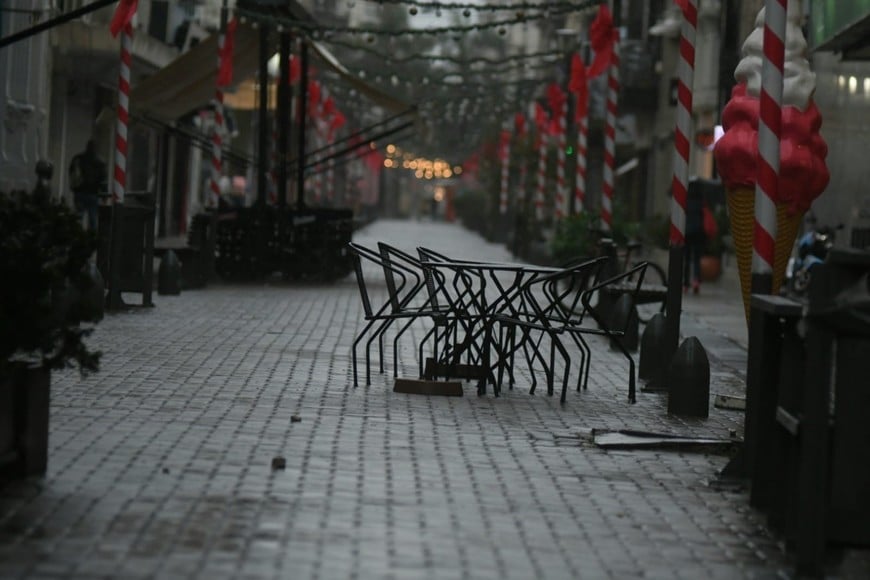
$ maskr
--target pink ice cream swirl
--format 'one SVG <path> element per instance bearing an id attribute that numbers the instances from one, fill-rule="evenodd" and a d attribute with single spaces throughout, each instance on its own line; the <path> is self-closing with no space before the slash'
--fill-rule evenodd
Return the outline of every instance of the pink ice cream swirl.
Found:
<path id="1" fill-rule="evenodd" d="M 794 106 L 782 107 L 781 162 L 777 204 L 787 204 L 790 214 L 806 212 L 814 201 L 825 189 L 830 179 L 830 174 L 825 162 L 828 148 L 820 133 L 822 118 L 815 103 L 811 100 L 805 112 Z M 756 183 L 758 160 L 758 123 L 760 111 L 760 100 L 747 94 L 746 85 L 741 83 L 734 87 L 730 101 L 723 111 L 722 121 L 725 134 L 715 145 L 714 156 L 723 182 L 728 189 L 745 187 L 754 188 Z"/>

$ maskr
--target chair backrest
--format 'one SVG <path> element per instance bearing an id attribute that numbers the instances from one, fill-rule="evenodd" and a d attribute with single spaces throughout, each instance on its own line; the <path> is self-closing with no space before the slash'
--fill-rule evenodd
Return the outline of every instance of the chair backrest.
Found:
<path id="1" fill-rule="evenodd" d="M 357 243 L 350 242 L 348 246 L 353 257 L 354 269 L 366 317 L 379 316 L 385 312 L 388 306 L 395 313 L 399 311 L 407 302 L 410 298 L 406 300 L 402 298 L 404 289 L 408 286 L 409 275 L 414 275 L 408 268 L 398 264 L 385 261 L 380 254 Z M 364 270 L 362 263 L 363 259 L 370 262 L 382 269 L 388 294 L 388 300 L 378 311 L 374 311 L 366 282 Z"/>
<path id="2" fill-rule="evenodd" d="M 370 297 L 366 286 L 362 263 L 362 256 L 365 255 L 365 248 L 352 242 L 348 246 L 351 256 L 358 287 L 366 318 L 371 318 L 373 314 Z"/>
<path id="3" fill-rule="evenodd" d="M 538 277 L 527 283 L 523 291 L 524 298 L 532 307 L 537 317 L 558 322 L 577 325 L 581 323 L 585 314 L 585 309 L 581 301 L 582 295 L 596 280 L 608 259 L 606 256 L 582 260 L 573 260 L 565 267 L 550 274 Z M 539 287 L 546 302 L 542 305 L 534 291 Z"/>
<path id="4" fill-rule="evenodd" d="M 480 293 L 484 292 L 485 282 L 482 274 L 474 270 L 474 263 L 455 260 L 429 248 L 417 247 L 422 264 L 440 264 L 440 267 L 429 266 L 427 270 L 431 276 L 426 280 L 427 287 L 436 305 L 439 300 L 439 293 L 451 310 L 456 313 L 468 313 L 480 311 Z M 447 271 L 453 272 L 452 283 L 452 293 L 447 283 Z M 474 280 L 480 281 L 476 290 Z"/>
<path id="5" fill-rule="evenodd" d="M 384 272 L 390 303 L 393 311 L 397 312 L 411 302 L 421 289 L 424 275 L 424 270 L 421 263 L 413 256 L 399 249 L 384 242 L 378 242 L 379 253 L 383 263 Z M 396 287 L 395 278 L 397 269 L 401 270 L 407 277 L 414 279 L 404 295 L 400 296 L 400 289 Z"/>
<path id="6" fill-rule="evenodd" d="M 583 293 L 582 302 L 586 310 L 595 316 L 594 312 L 590 311 L 592 296 L 597 292 L 604 290 L 608 287 L 625 285 L 623 294 L 630 296 L 630 308 L 634 309 L 637 304 L 637 298 L 641 288 L 646 270 L 648 266 L 648 262 L 642 262 L 622 273 L 595 284 Z M 631 321 L 630 317 L 626 317 L 622 328 L 610 328 L 610 321 L 602 321 L 599 317 L 595 317 L 599 325 L 605 325 L 612 333 L 625 333 Z"/>

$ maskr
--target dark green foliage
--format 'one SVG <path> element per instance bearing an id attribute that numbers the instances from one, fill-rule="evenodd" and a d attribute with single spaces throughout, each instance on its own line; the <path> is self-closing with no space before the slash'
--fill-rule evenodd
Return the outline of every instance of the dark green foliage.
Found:
<path id="1" fill-rule="evenodd" d="M 591 212 L 584 212 L 579 214 L 569 216 L 561 221 L 558 225 L 551 245 L 551 249 L 554 262 L 563 263 L 582 257 L 591 257 L 597 253 L 596 243 L 599 237 L 594 231 L 598 226 L 598 217 Z"/>
<path id="2" fill-rule="evenodd" d="M 490 203 L 487 194 L 481 191 L 467 191 L 456 197 L 455 203 L 455 207 L 457 215 L 465 227 L 482 234 L 486 235 L 489 229 L 489 222 L 491 218 L 490 207 Z"/>
<path id="3" fill-rule="evenodd" d="M 554 263 L 564 263 L 577 258 L 595 256 L 598 252 L 597 243 L 604 235 L 600 228 L 600 217 L 597 212 L 585 211 L 580 214 L 566 217 L 557 226 L 551 246 Z M 614 213 L 612 223 L 612 229 L 608 235 L 618 246 L 623 246 L 630 240 L 636 240 L 641 234 L 641 223 L 626 219 L 624 207 L 618 203 L 614 206 Z"/>
<path id="4" fill-rule="evenodd" d="M 96 246 L 95 236 L 82 228 L 78 216 L 66 206 L 24 192 L 0 193 L 0 324 L 0 376 L 7 374 L 9 364 L 15 362 L 36 362 L 53 369 L 77 366 L 82 372 L 98 370 L 99 353 L 88 350 L 82 339 L 93 330 L 80 324 L 93 316 L 82 299 L 94 283 L 84 270 Z"/>

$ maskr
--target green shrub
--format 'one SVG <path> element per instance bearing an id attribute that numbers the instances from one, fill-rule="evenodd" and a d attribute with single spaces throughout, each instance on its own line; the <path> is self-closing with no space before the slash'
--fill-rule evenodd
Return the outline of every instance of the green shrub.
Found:
<path id="1" fill-rule="evenodd" d="M 84 269 L 97 245 L 93 234 L 82 229 L 80 218 L 66 206 L 25 192 L 7 194 L 0 192 L 0 278 L 4 282 L 0 286 L 0 375 L 5 375 L 9 364 L 17 362 L 37 363 L 51 369 L 77 365 L 82 372 L 98 369 L 99 353 L 90 351 L 82 340 L 92 329 L 81 326 L 94 315 L 86 306 L 84 298 L 94 282 Z"/>

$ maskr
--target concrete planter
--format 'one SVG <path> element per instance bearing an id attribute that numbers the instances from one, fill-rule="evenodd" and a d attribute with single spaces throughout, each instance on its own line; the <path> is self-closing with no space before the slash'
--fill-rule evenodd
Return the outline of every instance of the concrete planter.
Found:
<path id="1" fill-rule="evenodd" d="M 0 379 L 0 474 L 13 477 L 44 476 L 47 467 L 50 385 L 50 370 L 42 367 L 29 367 L 22 365 L 14 368 L 10 375 Z"/>

